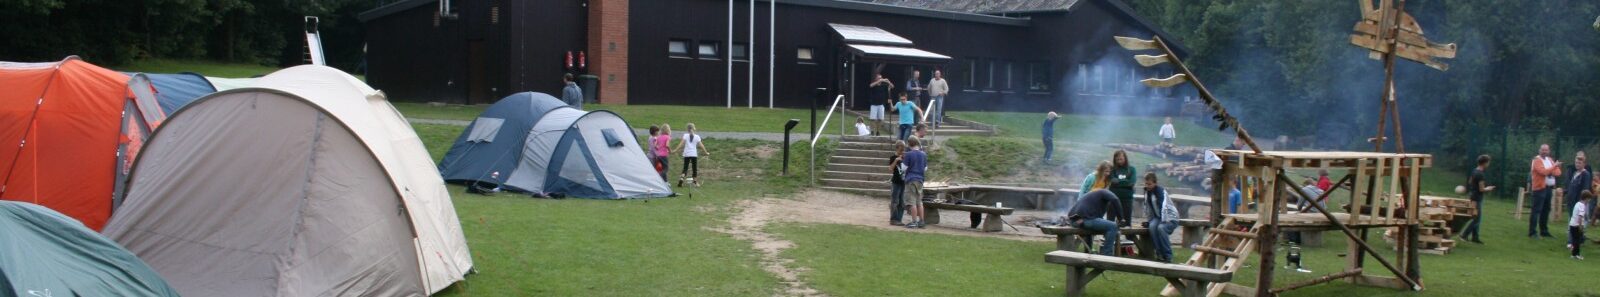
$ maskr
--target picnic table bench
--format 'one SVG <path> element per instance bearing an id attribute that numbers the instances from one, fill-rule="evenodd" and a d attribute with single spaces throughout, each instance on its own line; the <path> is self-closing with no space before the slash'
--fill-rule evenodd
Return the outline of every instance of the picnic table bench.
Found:
<path id="1" fill-rule="evenodd" d="M 1232 280 L 1232 272 L 1223 270 L 1126 258 L 1106 256 L 1068 251 L 1054 251 L 1045 254 L 1045 261 L 1049 263 L 1067 265 L 1066 278 L 1066 296 L 1083 296 L 1086 284 L 1107 270 L 1143 274 L 1163 277 L 1185 297 L 1198 297 L 1207 295 L 1207 285 L 1214 283 L 1226 283 Z"/>
<path id="2" fill-rule="evenodd" d="M 981 231 L 990 232 L 998 232 L 1003 230 L 1003 215 L 1009 215 L 1013 213 L 1013 208 L 998 207 L 985 205 L 957 204 L 945 203 L 923 202 L 925 214 L 924 222 L 928 224 L 939 224 L 939 209 L 947 210 L 966 211 L 975 214 L 984 214 L 980 228 Z"/>

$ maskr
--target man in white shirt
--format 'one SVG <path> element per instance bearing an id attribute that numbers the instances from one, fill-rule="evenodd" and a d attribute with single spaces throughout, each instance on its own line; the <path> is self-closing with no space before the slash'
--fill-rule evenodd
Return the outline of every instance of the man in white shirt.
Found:
<path id="1" fill-rule="evenodd" d="M 945 110 L 943 106 L 949 91 L 949 86 L 946 80 L 942 76 L 942 71 L 935 69 L 932 79 L 929 84 L 930 94 L 932 98 L 934 107 L 931 112 L 932 121 L 935 128 L 939 127 L 942 123 L 942 119 Z"/>
<path id="2" fill-rule="evenodd" d="M 1175 130 L 1172 124 L 1171 117 L 1165 117 L 1165 124 L 1161 126 L 1160 131 L 1159 129 L 1158 134 L 1162 139 L 1162 144 L 1165 146 L 1171 146 L 1175 138 Z"/>

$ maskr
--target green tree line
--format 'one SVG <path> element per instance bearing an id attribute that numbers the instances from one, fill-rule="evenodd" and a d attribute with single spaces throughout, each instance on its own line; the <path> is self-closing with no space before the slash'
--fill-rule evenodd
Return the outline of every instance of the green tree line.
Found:
<path id="1" fill-rule="evenodd" d="M 1438 60 L 1450 65 L 1449 71 L 1438 71 L 1404 59 L 1397 62 L 1397 92 L 1408 151 L 1465 154 L 1483 133 L 1514 127 L 1519 130 L 1544 130 L 1558 136 L 1600 136 L 1600 34 L 1593 25 L 1600 12 L 1600 2 L 1589 0 L 1498 1 L 1494 0 L 1409 0 L 1404 8 L 1419 21 L 1429 41 L 1458 44 L 1458 57 Z M 1191 50 L 1190 66 L 1257 137 L 1314 135 L 1346 149 L 1372 149 L 1364 140 L 1375 135 L 1383 77 L 1382 61 L 1369 59 L 1367 50 L 1349 44 L 1350 36 L 1360 16 L 1359 1 L 1301 0 L 1126 0 L 1131 6 L 1177 37 Z"/>
<path id="2" fill-rule="evenodd" d="M 354 16 L 379 4 L 375 1 L 347 0 L 0 0 L 0 17 L 6 25 L 0 27 L 0 58 L 11 61 L 54 61 L 70 55 L 77 55 L 95 63 L 113 66 L 144 58 L 200 59 L 268 65 L 301 64 L 304 48 L 304 16 L 318 16 L 321 22 L 319 27 L 330 65 L 350 70 L 361 62 L 361 26 Z"/>

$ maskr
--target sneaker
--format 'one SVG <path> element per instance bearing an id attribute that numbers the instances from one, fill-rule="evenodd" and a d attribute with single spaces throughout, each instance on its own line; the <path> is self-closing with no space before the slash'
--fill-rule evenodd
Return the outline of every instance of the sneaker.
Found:
<path id="1" fill-rule="evenodd" d="M 1484 244 L 1483 242 L 1478 239 L 1472 239 L 1468 241 L 1477 244 Z"/>
<path id="2" fill-rule="evenodd" d="M 1577 256 L 1572 256 L 1573 259 L 1578 260 L 1584 260 L 1584 257 L 1580 255 L 1575 255 Z"/>
<path id="3" fill-rule="evenodd" d="M 895 221 L 891 221 L 890 224 L 892 226 L 904 226 L 905 224 L 901 222 Z"/>

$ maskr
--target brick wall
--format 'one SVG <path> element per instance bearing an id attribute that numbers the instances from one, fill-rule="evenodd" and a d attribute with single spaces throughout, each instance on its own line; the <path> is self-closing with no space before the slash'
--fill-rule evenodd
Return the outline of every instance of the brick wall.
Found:
<path id="1" fill-rule="evenodd" d="M 628 104 L 628 44 L 629 0 L 591 0 L 589 4 L 588 33 L 588 56 L 591 72 L 599 77 L 600 82 L 599 99 L 604 104 Z"/>

